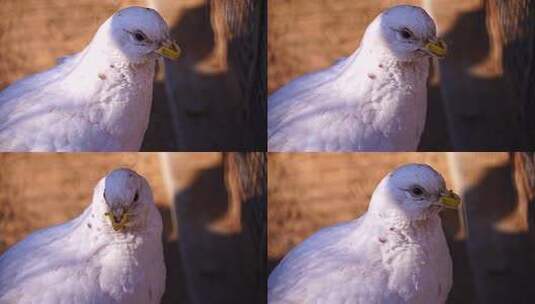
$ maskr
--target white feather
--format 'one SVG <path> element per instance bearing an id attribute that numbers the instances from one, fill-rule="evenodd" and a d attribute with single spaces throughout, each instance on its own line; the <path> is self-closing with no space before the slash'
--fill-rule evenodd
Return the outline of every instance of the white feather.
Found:
<path id="1" fill-rule="evenodd" d="M 153 52 L 159 45 L 159 41 L 168 38 L 168 28 L 161 16 L 154 10 L 138 7 L 131 7 L 119 11 L 102 24 L 89 45 L 78 54 L 65 58 L 55 67 L 16 82 L 0 93 L 0 151 L 139 151 L 148 124 L 151 106 L 154 74 L 157 55 Z M 152 43 L 145 45 L 139 45 L 130 38 L 135 30 L 142 30 Z"/>
<path id="2" fill-rule="evenodd" d="M 159 303 L 165 288 L 165 268 L 161 238 L 162 228 L 161 216 L 154 204 L 149 184 L 140 176 L 129 170 L 118 169 L 99 182 L 94 191 L 93 201 L 81 215 L 67 223 L 48 228 L 35 232 L 0 256 L 0 303 L 15 303 L 22 304 L 39 303 L 46 304 L 69 303 L 90 304 L 126 303 L 153 304 Z M 134 192 L 139 191 L 139 204 L 136 208 L 132 226 L 123 231 L 114 231 L 108 219 L 104 214 L 109 208 L 103 197 L 104 188 L 118 196 L 131 197 Z M 132 181 L 122 183 L 126 177 Z M 119 185 L 136 185 L 131 187 L 124 187 Z M 117 179 L 114 186 L 111 179 Z"/>
<path id="3" fill-rule="evenodd" d="M 445 303 L 452 284 L 452 263 L 437 209 L 430 204 L 445 187 L 442 177 L 430 167 L 423 165 L 408 165 L 399 168 L 385 177 L 374 191 L 367 213 L 353 221 L 322 229 L 289 252 L 269 276 L 268 285 L 268 304 L 309 303 L 359 303 L 366 304 L 399 303 L 414 304 Z M 429 198 L 424 202 L 415 201 L 403 190 L 410 185 L 420 185 L 429 191 Z"/>
<path id="4" fill-rule="evenodd" d="M 409 6 L 397 6 L 382 13 L 368 27 L 360 47 L 349 57 L 324 70 L 303 76 L 291 82 L 270 96 L 268 102 L 268 150 L 273 151 L 416 151 L 425 124 L 427 105 L 427 90 L 426 85 L 429 67 L 429 56 L 421 50 L 429 39 L 435 39 L 435 25 L 431 18 L 420 8 Z M 410 44 L 398 37 L 397 32 L 406 27 L 416 35 Z"/>

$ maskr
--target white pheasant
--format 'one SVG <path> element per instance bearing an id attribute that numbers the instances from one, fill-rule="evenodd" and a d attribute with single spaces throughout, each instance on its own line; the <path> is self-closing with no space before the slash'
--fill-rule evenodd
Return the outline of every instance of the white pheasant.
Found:
<path id="1" fill-rule="evenodd" d="M 130 7 L 117 12 L 101 25 L 88 46 L 78 54 L 63 59 L 59 65 L 51 69 L 17 81 L 0 93 L 0 151 L 139 151 L 148 124 L 152 101 L 153 84 L 156 59 L 161 55 L 174 59 L 179 55 L 179 48 L 169 37 L 167 24 L 155 10 L 141 7 Z"/>
<path id="2" fill-rule="evenodd" d="M 162 219 L 154 203 L 150 186 L 143 177 L 128 169 L 117 169 L 99 181 L 94 191 L 92 203 L 80 216 L 66 223 L 35 232 L 0 256 L 0 303 L 13 303 L 24 304 L 39 303 L 46 304 L 69 303 L 88 304 L 93 303 L 112 304 L 155 304 L 159 303 L 164 291 L 166 274 L 161 237 L 162 231 Z"/>
<path id="3" fill-rule="evenodd" d="M 446 54 L 446 45 L 436 37 L 436 29 L 433 20 L 423 9 L 413 6 L 404 5 L 394 7 L 381 13 L 367 28 L 360 46 L 351 56 L 324 70 L 303 76 L 291 82 L 270 96 L 268 102 L 268 151 L 416 151 L 426 121 L 427 102 L 427 84 L 430 56 L 441 57 Z"/>
<path id="4" fill-rule="evenodd" d="M 388 303 L 411 304 L 445 303 L 452 284 L 452 263 L 438 213 L 444 207 L 457 207 L 461 200 L 452 192 L 447 190 L 443 179 L 440 174 L 427 165 L 406 165 L 395 170 L 384 178 L 374 191 L 367 213 L 353 221 L 322 229 L 289 252 L 271 274 L 268 281 L 268 304 L 309 303 L 334 303 L 379 304 Z"/>

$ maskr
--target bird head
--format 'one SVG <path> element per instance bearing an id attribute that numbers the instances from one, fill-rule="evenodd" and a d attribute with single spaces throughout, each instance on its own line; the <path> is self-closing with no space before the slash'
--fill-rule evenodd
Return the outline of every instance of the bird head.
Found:
<path id="1" fill-rule="evenodd" d="M 163 56 L 173 60 L 178 58 L 180 54 L 180 49 L 176 43 L 170 38 L 168 26 L 164 20 L 157 11 L 149 8 L 139 7 L 128 7 L 117 12 L 108 19 L 99 29 L 95 37 L 94 42 L 98 43 L 104 48 L 112 47 L 114 51 L 125 57 L 132 63 L 142 63 Z"/>
<path id="2" fill-rule="evenodd" d="M 363 46 L 378 47 L 382 47 L 382 50 L 390 54 L 400 61 L 414 61 L 420 58 L 431 56 L 441 58 L 445 56 L 447 52 L 447 47 L 445 43 L 436 36 L 436 27 L 432 18 L 427 14 L 425 10 L 419 7 L 407 5 L 400 5 L 389 9 L 381 13 L 368 27 L 363 39 Z"/>
<path id="3" fill-rule="evenodd" d="M 384 215 L 411 220 L 424 220 L 430 216 L 435 215 L 444 208 L 457 208 L 460 203 L 460 198 L 452 191 L 447 189 L 443 177 L 430 166 L 422 164 L 411 164 L 402 166 L 385 176 L 376 189 L 373 194 L 369 209 L 370 211 Z"/>
<path id="4" fill-rule="evenodd" d="M 150 208 L 154 208 L 152 193 L 150 187 L 145 179 L 132 170 L 121 168 L 114 170 L 101 180 L 94 195 L 94 201 L 98 202 L 96 215 L 101 216 L 105 224 L 112 228 L 114 231 L 121 232 L 138 227 L 142 226 L 147 218 Z"/>

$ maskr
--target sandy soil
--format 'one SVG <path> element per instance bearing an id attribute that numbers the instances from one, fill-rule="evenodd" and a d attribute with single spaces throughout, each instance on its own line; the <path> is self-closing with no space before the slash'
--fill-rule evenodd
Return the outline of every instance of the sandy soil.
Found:
<path id="1" fill-rule="evenodd" d="M 349 56 L 358 48 L 362 36 L 368 24 L 383 10 L 394 5 L 403 4 L 421 5 L 421 1 L 414 0 L 410 1 L 383 0 L 377 1 L 359 1 L 343 0 L 339 1 L 275 0 L 270 0 L 268 14 L 268 92 L 271 93 L 298 76 L 330 66 L 338 59 Z M 451 150 L 445 113 L 443 107 L 437 80 L 433 79 L 430 83 L 427 126 L 426 125 L 419 149 L 423 151 L 446 151 Z"/>
<path id="2" fill-rule="evenodd" d="M 379 181 L 390 171 L 397 166 L 410 162 L 427 163 L 443 174 L 448 184 L 451 185 L 445 153 L 427 153 L 423 154 L 411 153 L 388 154 L 378 153 L 336 154 L 302 154 L 270 153 L 269 157 L 268 174 L 269 207 L 268 216 L 268 257 L 274 261 L 282 257 L 287 251 L 299 243 L 305 238 L 322 227 L 356 218 L 366 210 L 372 193 Z"/>
<path id="3" fill-rule="evenodd" d="M 171 36 L 181 45 L 182 56 L 177 62 L 166 62 L 160 66 L 154 85 L 153 102 L 149 126 L 141 151 L 208 151 L 261 150 L 265 143 L 259 139 L 265 128 L 261 123 L 264 119 L 250 120 L 246 115 L 259 115 L 250 109 L 249 100 L 243 96 L 238 77 L 240 71 L 234 71 L 227 52 L 244 45 L 231 39 L 238 37 L 225 38 L 221 31 L 213 21 L 213 14 L 208 0 L 186 0 L 182 1 L 162 0 L 143 1 L 139 0 L 84 0 L 80 1 L 56 0 L 47 1 L 26 0 L 22 1 L 2 1 L 0 8 L 0 90 L 19 79 L 55 66 L 58 58 L 81 51 L 89 42 L 97 28 L 118 9 L 133 5 L 157 7 L 168 24 Z M 166 90 L 165 79 L 170 90 Z"/>
<path id="4" fill-rule="evenodd" d="M 71 1 L 61 0 L 42 1 L 36 0 L 26 0 L 22 1 L 3 1 L 0 7 L 0 90 L 17 80 L 29 75 L 45 70 L 54 66 L 59 58 L 79 52 L 88 44 L 98 27 L 118 9 L 133 5 L 146 6 L 146 1 L 140 0 L 107 0 L 103 1 L 87 0 L 76 1 L 75 5 Z M 169 150 L 175 146 L 169 111 L 166 103 L 164 86 L 162 79 L 155 82 L 153 109 L 151 113 L 151 121 L 143 147 L 143 151 L 164 151 Z"/>
<path id="5" fill-rule="evenodd" d="M 467 184 L 472 190 L 467 192 L 470 198 L 470 206 L 480 206 L 488 212 L 469 213 L 474 217 L 471 223 L 476 223 L 475 218 L 482 218 L 496 225 L 504 216 L 500 210 L 504 209 L 503 192 L 511 192 L 510 175 L 506 169 L 500 169 L 500 177 L 496 179 L 496 168 L 507 168 L 507 154 L 490 154 L 466 155 L 474 163 L 485 164 L 488 170 L 468 172 L 464 172 L 462 177 L 457 177 L 449 170 L 450 156 L 445 153 L 396 153 L 320 154 L 316 153 L 288 154 L 269 153 L 268 170 L 268 193 L 269 197 L 268 218 L 268 273 L 272 270 L 286 253 L 309 236 L 324 227 L 357 218 L 367 209 L 370 197 L 377 184 L 386 174 L 399 165 L 412 162 L 429 164 L 443 175 L 448 186 L 460 193 L 462 188 L 460 180 L 469 178 L 472 182 Z M 475 299 L 475 285 L 470 263 L 478 263 L 479 259 L 469 261 L 467 247 L 491 241 L 497 233 L 487 231 L 488 237 L 480 235 L 478 239 L 467 243 L 461 213 L 445 210 L 441 215 L 443 226 L 454 264 L 454 285 L 448 300 L 450 304 L 473 303 Z M 508 257 L 485 254 L 490 265 L 496 265 L 523 256 L 517 252 L 507 251 Z M 496 206 L 489 207 L 491 198 L 497 198 Z M 511 240 L 502 241 L 495 244 L 501 248 Z"/>
<path id="6" fill-rule="evenodd" d="M 89 0 L 77 1 L 75 6 L 70 1 L 60 0 L 41 1 L 36 0 L 26 0 L 22 1 L 2 1 L 0 12 L 0 89 L 12 82 L 29 74 L 41 71 L 54 65 L 60 57 L 78 52 L 87 44 L 100 24 L 115 12 L 119 8 L 132 5 L 143 5 L 145 1 L 137 0 L 101 1 Z"/>
<path id="7" fill-rule="evenodd" d="M 99 179 L 112 169 L 119 167 L 129 167 L 146 177 L 152 188 L 156 203 L 164 219 L 164 244 L 167 268 L 167 290 L 162 303 L 175 303 L 179 299 L 187 302 L 188 297 L 183 275 L 176 235 L 172 235 L 171 211 L 159 166 L 159 160 L 156 154 L 143 153 L 77 154 L 5 154 L 0 154 L 0 254 L 12 245 L 36 230 L 64 222 L 80 214 L 90 204 L 93 189 Z"/>
<path id="8" fill-rule="evenodd" d="M 385 0 L 373 1 L 344 1 L 270 0 L 268 12 L 268 90 L 272 92 L 294 78 L 302 74 L 330 66 L 339 58 L 348 56 L 355 51 L 368 24 L 384 9 L 397 4 L 420 4 L 418 0 L 406 1 Z"/>
<path id="9" fill-rule="evenodd" d="M 253 249 L 255 245 L 248 233 L 247 223 L 239 223 L 246 217 L 238 206 L 231 207 L 229 190 L 226 186 L 221 153 L 177 153 L 170 156 L 172 172 L 171 184 L 175 192 L 171 195 L 165 182 L 160 155 L 152 153 L 84 153 L 80 154 L 10 153 L 0 154 L 0 254 L 36 230 L 64 222 L 80 214 L 90 202 L 93 189 L 99 179 L 112 169 L 119 167 L 129 167 L 146 177 L 154 192 L 155 201 L 164 221 L 163 243 L 167 272 L 166 290 L 162 303 L 205 303 L 192 300 L 197 299 L 217 299 L 217 303 L 251 303 L 247 300 L 256 297 L 258 291 L 254 288 L 260 259 Z M 204 293 L 207 288 L 211 293 Z"/>
<path id="10" fill-rule="evenodd" d="M 154 154 L 105 154 L 101 155 L 75 154 L 0 154 L 1 199 L 0 204 L 9 211 L 4 213 L 1 230 L 3 250 L 30 232 L 54 224 L 61 223 L 79 214 L 90 203 L 93 188 L 101 177 L 114 168 L 119 167 L 128 167 L 137 171 L 148 179 L 153 189 L 157 204 L 162 208 L 167 208 L 165 194 L 158 165 L 158 157 Z"/>

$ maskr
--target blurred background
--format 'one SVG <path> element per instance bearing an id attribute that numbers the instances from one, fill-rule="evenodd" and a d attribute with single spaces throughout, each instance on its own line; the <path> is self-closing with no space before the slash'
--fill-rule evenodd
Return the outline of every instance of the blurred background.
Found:
<path id="1" fill-rule="evenodd" d="M 427 122 L 419 148 L 423 151 L 494 151 L 535 150 L 535 122 L 532 118 L 535 114 L 535 72 L 533 65 L 535 54 L 535 0 L 504 1 L 500 0 L 340 0 L 336 1 L 320 0 L 270 0 L 268 12 L 268 93 L 271 93 L 298 76 L 330 66 L 338 59 L 349 55 L 356 50 L 367 25 L 383 10 L 395 5 L 410 4 L 423 7 L 436 21 L 439 36 L 448 43 L 449 51 L 447 58 L 435 63 L 429 82 L 428 98 L 429 102 Z"/>
<path id="2" fill-rule="evenodd" d="M 266 145 L 266 116 L 265 112 L 266 80 L 266 0 L 82 0 L 78 1 L 58 0 L 0 0 L 0 91 L 15 80 L 54 66 L 58 58 L 81 51 L 89 42 L 100 25 L 119 9 L 134 5 L 154 8 L 161 14 L 168 24 L 172 36 L 182 48 L 182 56 L 176 61 L 162 61 L 155 80 L 150 124 L 142 147 L 143 151 L 263 151 Z"/>
<path id="3" fill-rule="evenodd" d="M 370 198 L 376 186 L 386 174 L 402 164 L 418 162 L 429 164 L 443 175 L 449 188 L 460 194 L 463 200 L 462 208 L 457 211 L 445 210 L 440 214 L 453 261 L 453 286 L 447 303 L 464 304 L 535 303 L 535 293 L 530 284 L 535 273 L 535 214 L 533 210 L 535 193 L 535 165 L 533 153 L 429 153 L 291 153 L 269 154 L 268 173 L 268 275 L 288 251 L 321 228 L 357 218 L 367 210 Z"/>
<path id="4" fill-rule="evenodd" d="M 0 157 L 0 254 L 35 230 L 64 222 L 77 216 L 90 204 L 94 186 L 98 180 L 117 167 L 127 167 L 136 171 L 147 179 L 152 188 L 156 204 L 163 217 L 164 226 L 163 241 L 167 273 L 166 290 L 161 303 L 185 303 L 189 304 L 220 303 L 264 303 L 266 295 L 265 283 L 266 230 L 266 155 L 262 153 L 99 153 L 66 154 L 23 153 L 2 153 Z"/>

